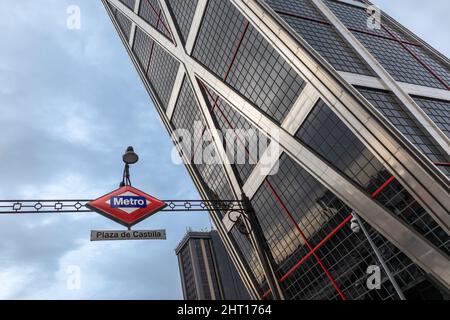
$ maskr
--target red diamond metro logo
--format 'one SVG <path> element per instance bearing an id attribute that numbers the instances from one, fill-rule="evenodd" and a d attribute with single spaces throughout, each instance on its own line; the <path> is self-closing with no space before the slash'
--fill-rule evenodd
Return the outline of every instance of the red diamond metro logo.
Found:
<path id="1" fill-rule="evenodd" d="M 126 186 L 119 189 L 97 199 L 87 204 L 86 207 L 112 220 L 129 228 L 165 208 L 167 204 L 131 186 Z"/>

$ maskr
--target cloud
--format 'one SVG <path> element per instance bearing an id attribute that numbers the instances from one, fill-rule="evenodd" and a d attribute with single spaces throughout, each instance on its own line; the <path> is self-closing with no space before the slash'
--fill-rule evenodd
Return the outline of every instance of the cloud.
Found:
<path id="1" fill-rule="evenodd" d="M 138 187 L 161 198 L 198 198 L 197 193 L 184 167 L 171 164 L 172 143 L 153 106 L 100 1 L 84 0 L 72 1 L 62 0 L 24 1 L 10 1 L 9 6 L 0 6 L 0 23 L 2 43 L 9 43 L 0 49 L 0 93 L 2 110 L 0 147 L 1 199 L 22 198 L 95 198 L 118 187 L 123 168 L 121 156 L 127 146 L 133 145 L 142 160 L 131 169 L 133 183 Z M 197 229 L 210 225 L 206 214 L 158 215 L 138 226 L 144 229 L 167 229 L 169 240 L 157 242 L 107 243 L 91 243 L 89 239 L 90 229 L 118 229 L 118 225 L 96 214 L 78 215 L 29 215 L 0 217 L 0 299 L 13 299 L 73 299 L 88 298 L 135 299 L 182 298 L 177 261 L 173 250 L 189 225 Z M 70 30 L 66 28 L 67 7 L 73 4 L 80 5 L 82 16 L 82 30 Z M 67 290 L 67 266 L 78 265 L 82 271 L 82 287 L 80 291 Z"/>

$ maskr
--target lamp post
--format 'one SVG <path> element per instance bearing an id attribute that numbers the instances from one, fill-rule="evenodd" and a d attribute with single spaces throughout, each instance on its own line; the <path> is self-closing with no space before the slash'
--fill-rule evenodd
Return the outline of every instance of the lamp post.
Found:
<path id="1" fill-rule="evenodd" d="M 354 212 L 352 212 L 353 217 L 351 221 L 351 229 L 353 233 L 358 233 L 362 230 L 371 247 L 385 272 L 392 284 L 397 294 L 401 300 L 406 300 L 403 292 L 395 279 L 395 278 L 391 271 L 387 265 L 381 253 L 376 245 L 373 241 L 369 233 L 363 224 L 363 222 L 359 216 Z"/>
<path id="2" fill-rule="evenodd" d="M 123 179 L 121 183 L 120 182 L 120 187 L 129 186 L 131 186 L 131 183 L 129 169 L 130 165 L 137 163 L 139 160 L 139 156 L 134 152 L 134 148 L 131 146 L 129 147 L 128 147 L 125 153 L 122 157 L 123 161 L 125 164 L 123 175 Z"/>

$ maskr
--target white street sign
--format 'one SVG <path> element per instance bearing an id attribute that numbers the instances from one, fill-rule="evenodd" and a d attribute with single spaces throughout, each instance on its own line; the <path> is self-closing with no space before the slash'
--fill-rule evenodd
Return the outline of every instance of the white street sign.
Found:
<path id="1" fill-rule="evenodd" d="M 103 241 L 126 240 L 166 240 L 166 230 L 152 230 L 132 231 L 134 230 L 128 231 L 100 231 L 92 230 L 91 233 L 91 241 Z"/>

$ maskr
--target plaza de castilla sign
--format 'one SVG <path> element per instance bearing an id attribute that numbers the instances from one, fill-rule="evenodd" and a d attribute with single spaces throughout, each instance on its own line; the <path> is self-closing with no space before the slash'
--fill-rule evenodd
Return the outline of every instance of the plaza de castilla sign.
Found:
<path id="1" fill-rule="evenodd" d="M 86 207 L 128 228 L 128 231 L 91 231 L 91 241 L 129 240 L 166 240 L 166 230 L 156 230 L 132 231 L 131 227 L 155 214 L 165 208 L 167 204 L 131 186 L 124 186 L 110 193 L 88 203 Z"/>

